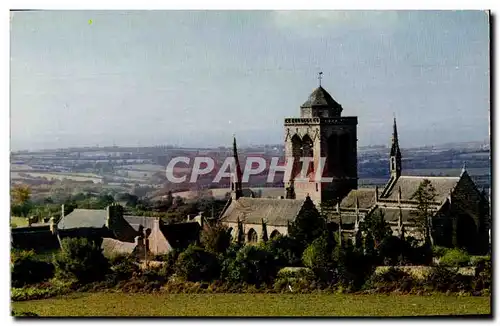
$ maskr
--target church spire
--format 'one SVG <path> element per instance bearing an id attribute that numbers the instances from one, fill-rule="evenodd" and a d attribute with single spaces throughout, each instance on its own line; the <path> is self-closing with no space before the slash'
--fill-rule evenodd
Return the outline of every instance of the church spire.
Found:
<path id="1" fill-rule="evenodd" d="M 402 159 L 401 152 L 399 146 L 398 132 L 397 131 L 396 117 L 394 117 L 392 143 L 390 154 L 390 169 L 391 177 L 398 178 L 401 174 L 402 167 L 401 166 L 401 157 Z"/>
<path id="2" fill-rule="evenodd" d="M 238 157 L 237 149 L 236 140 L 235 136 L 233 136 L 233 156 L 234 160 L 235 168 L 233 172 L 233 178 L 231 187 L 233 200 L 234 199 L 239 199 L 242 195 L 242 173 Z"/>

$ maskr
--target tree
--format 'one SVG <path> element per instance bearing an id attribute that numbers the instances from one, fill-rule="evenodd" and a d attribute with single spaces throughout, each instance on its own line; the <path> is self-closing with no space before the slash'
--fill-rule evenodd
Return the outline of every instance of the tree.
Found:
<path id="1" fill-rule="evenodd" d="M 23 205 L 27 203 L 30 200 L 31 196 L 31 190 L 29 186 L 25 185 L 17 185 L 16 187 L 15 185 L 11 191 L 12 201 L 14 205 Z"/>
<path id="2" fill-rule="evenodd" d="M 289 229 L 289 236 L 297 240 L 302 244 L 304 248 L 310 244 L 317 238 L 322 235 L 325 230 L 327 229 L 326 224 L 326 220 L 320 214 L 310 199 L 306 199 L 303 208 L 299 214 L 294 221 L 290 224 Z"/>
<path id="3" fill-rule="evenodd" d="M 432 217 L 434 214 L 433 210 L 431 206 L 436 196 L 436 191 L 432 183 L 428 179 L 424 179 L 420 184 L 416 191 L 410 198 L 418 201 L 417 210 L 416 209 L 417 216 L 415 222 L 417 226 L 420 230 L 424 236 L 426 244 L 433 245 L 432 231 Z"/>
<path id="4" fill-rule="evenodd" d="M 385 219 L 384 213 L 380 211 L 376 211 L 376 212 L 365 217 L 364 221 L 361 223 L 360 227 L 363 232 L 372 236 L 375 248 L 378 248 L 379 244 L 387 237 L 392 236 L 392 231 L 389 225 Z"/>
<path id="5" fill-rule="evenodd" d="M 282 267 L 291 266 L 301 266 L 301 254 L 302 256 L 301 244 L 296 240 L 290 237 L 280 235 L 266 242 L 261 242 L 261 246 L 266 250 L 272 254 L 278 265 Z"/>
<path id="6" fill-rule="evenodd" d="M 220 223 L 216 223 L 215 225 L 210 225 L 206 224 L 203 229 L 201 235 L 201 241 L 206 250 L 215 253 L 222 253 L 226 251 L 229 247 L 231 243 L 231 236 L 229 232 L 227 227 Z"/>
<path id="7" fill-rule="evenodd" d="M 227 278 L 230 283 L 243 283 L 254 284 L 258 286 L 265 283 L 270 284 L 274 279 L 278 271 L 278 266 L 272 254 L 266 250 L 259 247 L 250 245 L 251 246 L 245 246 L 238 251 L 234 260 L 230 261 L 227 268 Z"/>
<path id="8" fill-rule="evenodd" d="M 331 236 L 326 232 L 319 237 L 314 240 L 304 251 L 302 257 L 303 262 L 305 266 L 310 268 L 315 272 L 319 270 L 326 272 L 332 269 L 334 265 L 333 256 L 333 251 L 335 247 L 335 244 Z"/>
<path id="9" fill-rule="evenodd" d="M 64 238 L 61 242 L 61 250 L 54 258 L 54 264 L 57 275 L 77 279 L 80 283 L 85 283 L 101 279 L 105 276 L 109 269 L 109 262 L 104 256 L 102 250 L 98 244 L 85 238 Z"/>
<path id="10" fill-rule="evenodd" d="M 210 281 L 216 279 L 220 273 L 220 267 L 216 256 L 202 248 L 192 245 L 190 245 L 186 250 L 179 255 L 175 265 L 175 273 L 188 281 L 196 282 L 203 281 Z"/>

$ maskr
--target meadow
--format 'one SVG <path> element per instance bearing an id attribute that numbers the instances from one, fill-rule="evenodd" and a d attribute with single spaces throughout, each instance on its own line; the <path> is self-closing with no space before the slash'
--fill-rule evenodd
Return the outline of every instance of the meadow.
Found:
<path id="1" fill-rule="evenodd" d="M 42 316 L 236 316 L 329 316 L 333 317 L 348 316 L 354 317 L 405 316 L 487 315 L 491 314 L 490 297 L 483 297 L 434 295 L 428 296 L 406 295 L 387 295 L 321 294 L 169 294 L 162 293 L 137 294 L 96 292 L 98 293 L 77 293 L 50 299 L 14 302 L 11 307 L 18 312 L 32 312 Z"/>

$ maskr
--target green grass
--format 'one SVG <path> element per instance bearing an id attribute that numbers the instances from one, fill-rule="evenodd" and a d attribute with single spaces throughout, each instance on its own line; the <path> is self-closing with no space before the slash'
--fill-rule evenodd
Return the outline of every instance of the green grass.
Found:
<path id="1" fill-rule="evenodd" d="M 304 294 L 136 294 L 114 293 L 75 293 L 70 295 L 50 299 L 16 302 L 12 302 L 12 308 L 19 312 L 31 311 L 41 316 L 408 316 L 441 315 L 490 314 L 490 297 L 461 297 L 440 295 L 426 296 L 394 295 Z"/>

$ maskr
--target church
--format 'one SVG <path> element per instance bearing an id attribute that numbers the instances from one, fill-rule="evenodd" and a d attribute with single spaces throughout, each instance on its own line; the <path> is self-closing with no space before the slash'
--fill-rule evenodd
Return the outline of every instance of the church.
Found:
<path id="1" fill-rule="evenodd" d="M 389 159 L 390 178 L 383 188 L 358 188 L 357 153 L 357 116 L 342 116 L 343 107 L 320 85 L 300 107 L 300 117 L 284 118 L 285 159 L 293 158 L 293 168 L 283 190 L 283 196 L 279 198 L 256 198 L 242 187 L 242 176 L 235 139 L 233 143 L 233 153 L 236 164 L 231 183 L 231 197 L 220 215 L 220 221 L 230 229 L 232 237 L 252 243 L 288 233 L 288 225 L 307 208 L 316 207 L 343 236 L 351 238 L 356 234 L 363 219 L 372 214 L 382 214 L 393 230 L 394 235 L 402 237 L 410 236 L 422 240 L 422 235 L 417 231 L 415 219 L 418 204 L 413 195 L 423 180 L 429 180 L 436 191 L 432 202 L 431 237 L 435 245 L 464 248 L 473 253 L 486 253 L 489 243 L 490 220 L 488 199 L 485 192 L 478 189 L 464 167 L 460 175 L 455 177 L 435 177 L 402 175 L 403 169 L 395 117 Z M 314 177 L 320 165 L 324 164 L 322 177 L 329 178 L 327 183 Z M 312 163 L 303 172 L 299 158 L 309 157 Z M 326 162 L 322 162 L 321 158 L 326 158 Z"/>

